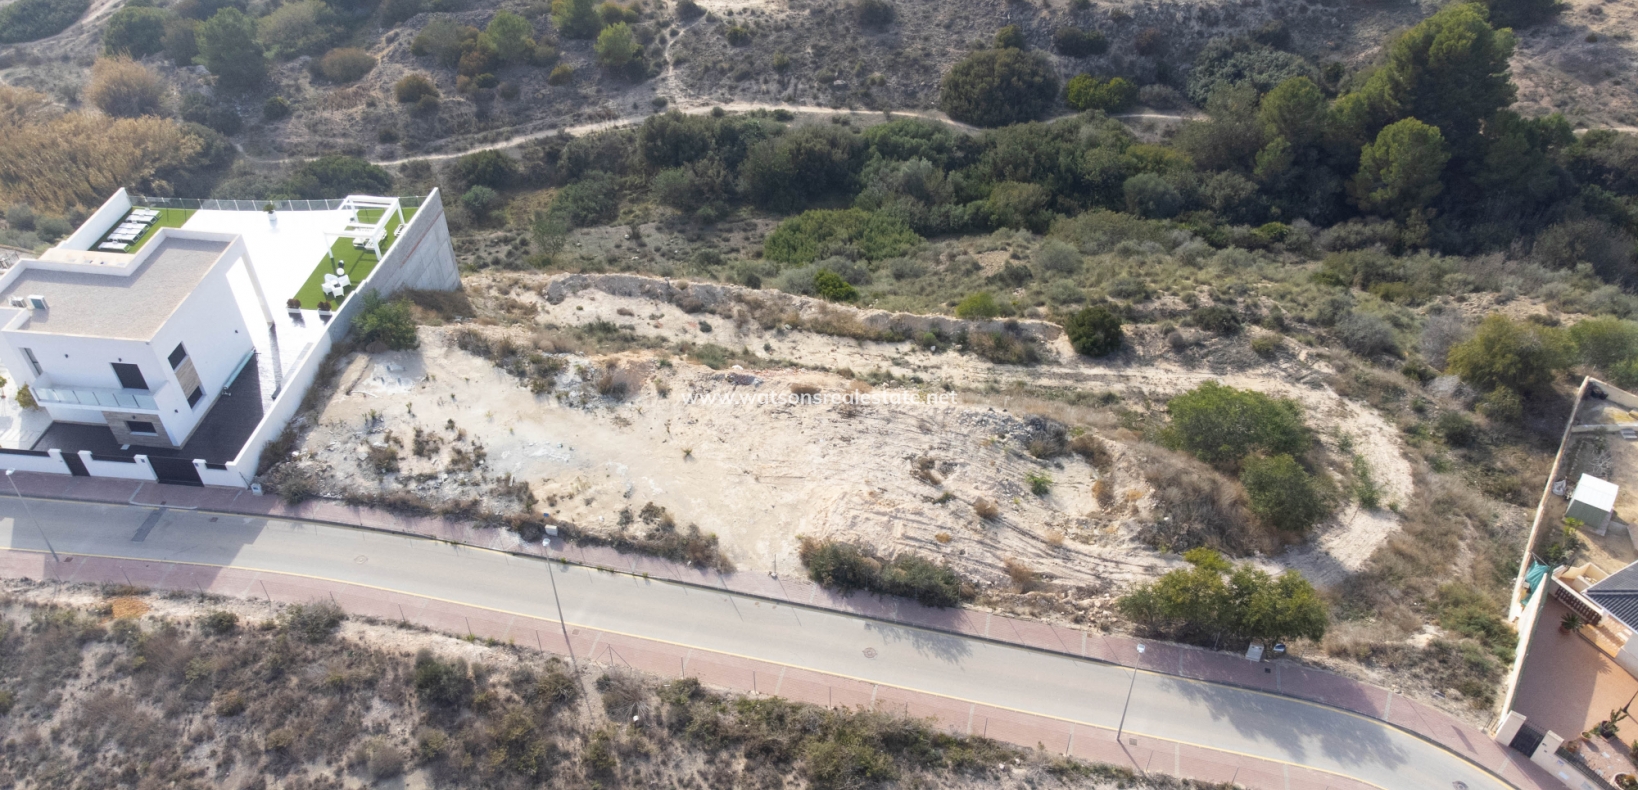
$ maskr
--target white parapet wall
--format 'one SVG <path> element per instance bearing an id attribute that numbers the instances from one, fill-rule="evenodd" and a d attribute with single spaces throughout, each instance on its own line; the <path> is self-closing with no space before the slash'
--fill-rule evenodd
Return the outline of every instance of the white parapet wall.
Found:
<path id="1" fill-rule="evenodd" d="M 61 251 L 87 251 L 113 227 L 115 222 L 125 216 L 133 207 L 133 202 L 125 189 L 121 188 L 79 226 L 75 232 L 57 244 L 54 249 Z"/>
<path id="2" fill-rule="evenodd" d="M 41 451 L 0 448 L 0 469 L 67 475 L 73 474 L 57 450 Z"/>

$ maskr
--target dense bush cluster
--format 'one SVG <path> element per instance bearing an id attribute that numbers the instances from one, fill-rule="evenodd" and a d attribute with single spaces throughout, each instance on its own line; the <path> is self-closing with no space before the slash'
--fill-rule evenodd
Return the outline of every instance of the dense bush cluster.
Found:
<path id="1" fill-rule="evenodd" d="M 1172 448 L 1185 451 L 1225 471 L 1238 471 L 1252 511 L 1266 524 L 1282 532 L 1301 533 L 1323 520 L 1332 511 L 1321 475 L 1315 475 L 1299 463 L 1314 443 L 1295 401 L 1274 399 L 1260 393 L 1237 389 L 1208 381 L 1191 391 L 1173 398 L 1166 406 L 1170 420 L 1161 433 L 1162 441 Z"/>
<path id="2" fill-rule="evenodd" d="M 1183 640 L 1218 647 L 1225 643 L 1261 642 L 1266 645 L 1298 638 L 1317 641 L 1325 636 L 1328 625 L 1327 605 L 1301 573 L 1290 569 L 1275 577 L 1248 563 L 1233 566 L 1215 551 L 1199 547 L 1184 554 L 1191 567 L 1170 571 L 1155 582 L 1140 585 L 1116 603 L 1126 617 L 1160 634 Z"/>
<path id="3" fill-rule="evenodd" d="M 37 40 L 57 34 L 79 19 L 89 8 L 90 0 L 18 0 L 0 8 L 0 44 L 18 43 Z"/>
<path id="4" fill-rule="evenodd" d="M 803 537 L 799 550 L 799 556 L 813 581 L 827 588 L 847 592 L 861 590 L 881 594 L 909 597 L 927 605 L 941 607 L 953 606 L 971 596 L 958 576 L 946 566 L 909 552 L 901 553 L 889 560 L 878 557 L 866 547 L 853 543 Z"/>

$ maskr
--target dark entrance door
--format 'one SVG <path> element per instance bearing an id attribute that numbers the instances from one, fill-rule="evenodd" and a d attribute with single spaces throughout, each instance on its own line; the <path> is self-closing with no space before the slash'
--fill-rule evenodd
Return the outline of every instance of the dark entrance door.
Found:
<path id="1" fill-rule="evenodd" d="M 1544 738 L 1543 732 L 1525 723 L 1509 744 L 1511 748 L 1528 756 L 1534 754 Z"/>
<path id="2" fill-rule="evenodd" d="M 81 457 L 76 452 L 63 452 L 62 458 L 73 476 L 89 476 L 89 473 Z"/>
<path id="3" fill-rule="evenodd" d="M 191 460 L 174 457 L 149 456 L 149 461 L 160 483 L 197 486 L 204 486 Z"/>

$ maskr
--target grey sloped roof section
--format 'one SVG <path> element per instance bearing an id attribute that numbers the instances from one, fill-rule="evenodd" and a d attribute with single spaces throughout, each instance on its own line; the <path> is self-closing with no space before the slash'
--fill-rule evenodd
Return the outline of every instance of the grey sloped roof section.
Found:
<path id="1" fill-rule="evenodd" d="M 10 309 L 10 296 L 44 295 L 48 309 L 33 312 L 19 330 L 54 334 L 140 340 L 150 340 L 229 248 L 231 241 L 166 238 L 143 262 L 140 269 L 127 276 L 89 272 L 68 272 L 28 268 L 0 296 L 0 308 Z"/>
<path id="2" fill-rule="evenodd" d="M 1630 627 L 1638 628 L 1638 563 L 1633 563 L 1590 587 L 1584 595 L 1604 608 L 1617 618 Z"/>

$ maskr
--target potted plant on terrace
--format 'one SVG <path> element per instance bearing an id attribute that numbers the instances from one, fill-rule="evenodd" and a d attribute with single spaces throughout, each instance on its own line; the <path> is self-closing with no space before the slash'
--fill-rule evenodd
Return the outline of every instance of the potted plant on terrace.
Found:
<path id="1" fill-rule="evenodd" d="M 1561 620 L 1561 630 L 1567 633 L 1574 633 L 1583 627 L 1584 623 L 1576 612 L 1568 612 Z"/>
<path id="2" fill-rule="evenodd" d="M 333 305 L 327 300 L 322 300 L 317 303 L 317 308 L 321 319 L 327 320 L 332 316 L 333 310 Z"/>

